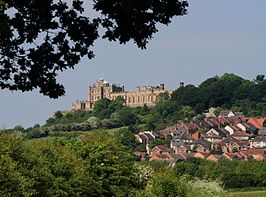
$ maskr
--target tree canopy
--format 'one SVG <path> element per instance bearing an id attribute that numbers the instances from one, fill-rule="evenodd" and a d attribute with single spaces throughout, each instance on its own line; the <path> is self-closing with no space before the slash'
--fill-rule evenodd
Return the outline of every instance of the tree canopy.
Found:
<path id="1" fill-rule="evenodd" d="M 138 47 L 144 49 L 154 33 L 158 31 L 156 24 L 160 23 L 165 25 L 169 24 L 174 16 L 181 16 L 186 14 L 188 5 L 187 1 L 176 0 L 94 0 L 91 2 L 93 10 L 89 10 L 89 12 L 96 12 L 100 15 L 93 18 L 88 17 L 85 11 L 85 7 L 82 0 L 71 0 L 67 1 L 55 0 L 0 0 L 0 88 L 12 90 L 30 91 L 37 88 L 41 93 L 55 99 L 65 93 L 63 85 L 57 82 L 56 77 L 59 72 L 71 68 L 78 64 L 82 57 L 86 56 L 90 59 L 94 57 L 92 47 L 95 40 L 99 37 L 124 44 L 132 40 Z M 103 33 L 101 36 L 98 28 L 103 28 Z"/>

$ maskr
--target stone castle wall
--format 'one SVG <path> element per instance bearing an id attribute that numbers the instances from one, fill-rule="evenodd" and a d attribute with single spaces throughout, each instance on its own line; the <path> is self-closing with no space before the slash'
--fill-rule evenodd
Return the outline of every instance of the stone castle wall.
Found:
<path id="1" fill-rule="evenodd" d="M 87 101 L 81 101 L 75 102 L 77 103 L 73 105 L 73 110 L 92 110 L 94 106 L 95 102 L 101 99 L 106 98 L 113 100 L 117 97 L 120 96 L 124 98 L 126 107 L 127 106 L 132 107 L 144 106 L 145 103 L 148 106 L 155 106 L 157 99 L 158 95 L 161 93 L 167 92 L 170 94 L 173 92 L 170 90 L 165 90 L 164 88 L 164 84 L 160 84 L 160 86 L 151 86 L 137 87 L 134 91 L 130 92 L 124 90 L 124 86 L 122 86 L 115 84 L 110 84 L 106 81 L 102 79 L 101 79 L 92 85 L 89 85 L 88 92 L 88 96 Z"/>

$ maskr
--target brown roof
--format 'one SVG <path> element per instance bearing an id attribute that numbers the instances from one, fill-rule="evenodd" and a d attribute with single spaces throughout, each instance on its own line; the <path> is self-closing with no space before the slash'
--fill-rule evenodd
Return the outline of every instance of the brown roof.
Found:
<path id="1" fill-rule="evenodd" d="M 248 146 L 249 144 L 249 142 L 243 141 L 236 141 L 232 143 L 229 144 L 231 145 L 236 144 L 240 146 L 240 147 L 244 146 Z"/>
<path id="2" fill-rule="evenodd" d="M 155 149 L 157 147 L 159 150 L 164 151 L 168 151 L 168 148 L 165 146 L 161 145 L 157 145 L 157 146 L 153 148 Z"/>
<path id="3" fill-rule="evenodd" d="M 204 156 L 206 156 L 210 153 L 206 152 L 197 152 L 192 155 L 200 154 Z"/>
<path id="4" fill-rule="evenodd" d="M 250 135 L 243 131 L 239 131 L 241 132 L 236 132 L 231 135 L 233 137 L 246 137 L 250 136 Z"/>
<path id="5" fill-rule="evenodd" d="M 258 149 L 252 148 L 250 149 L 246 152 L 250 155 L 264 155 L 266 152 L 265 148 L 260 148 Z"/>
<path id="6" fill-rule="evenodd" d="M 234 153 L 225 153 L 227 152 L 223 153 L 223 156 L 231 160 L 235 158 L 238 159 L 244 159 L 244 156 L 240 155 L 242 154 Z"/>
<path id="7" fill-rule="evenodd" d="M 209 160 L 210 157 L 213 157 L 218 160 L 223 156 L 221 155 L 216 154 L 212 154 L 210 155 L 205 159 Z"/>
<path id="8" fill-rule="evenodd" d="M 157 160 L 165 160 L 169 161 L 177 159 L 172 155 L 174 154 L 155 154 L 149 159 L 150 161 Z"/>

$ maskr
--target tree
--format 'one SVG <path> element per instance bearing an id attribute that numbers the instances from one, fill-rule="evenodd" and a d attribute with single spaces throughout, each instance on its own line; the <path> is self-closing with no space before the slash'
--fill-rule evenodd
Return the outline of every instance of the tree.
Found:
<path id="1" fill-rule="evenodd" d="M 175 176 L 171 173 L 167 172 L 163 173 L 159 173 L 154 176 L 152 182 L 151 182 L 149 187 L 147 187 L 147 190 L 143 196 L 151 197 L 153 196 L 168 197 L 172 197 L 181 196 L 186 197 L 187 188 L 184 180 L 180 179 L 180 178 Z"/>
<path id="2" fill-rule="evenodd" d="M 160 93 L 157 97 L 157 102 L 164 101 L 166 101 L 170 99 L 170 96 L 168 92 L 162 92 L 164 93 Z"/>
<path id="3" fill-rule="evenodd" d="M 110 104 L 110 109 L 113 111 L 120 110 L 125 104 L 125 99 L 121 96 L 119 96 L 114 99 L 116 100 L 112 100 Z"/>
<path id="4" fill-rule="evenodd" d="M 57 111 L 54 113 L 54 117 L 57 119 L 59 119 L 63 117 L 63 115 L 61 111 Z"/>
<path id="5" fill-rule="evenodd" d="M 69 68 L 73 68 L 80 61 L 82 57 L 86 56 L 90 59 L 94 57 L 93 51 L 91 49 L 95 40 L 99 37 L 124 44 L 131 40 L 140 48 L 145 48 L 147 43 L 158 30 L 156 26 L 157 22 L 168 26 L 174 16 L 181 16 L 186 14 L 188 5 L 187 1 L 177 0 L 100 0 L 95 0 L 91 3 L 94 11 L 98 12 L 101 16 L 100 17 L 90 18 L 85 14 L 85 7 L 82 0 L 72 0 L 67 2 L 59 0 L 30 0 L 26 1 L 8 0 L 1 0 L 0 7 L 0 86 L 1 89 L 28 91 L 38 88 L 41 93 L 52 98 L 56 98 L 64 94 L 64 89 L 63 85 L 57 82 L 56 77 L 59 72 Z M 101 26 L 103 30 L 103 35 L 100 35 L 98 30 Z"/>
<path id="6" fill-rule="evenodd" d="M 263 82 L 265 77 L 265 75 L 257 75 L 255 80 L 254 81 L 254 82 L 259 83 Z"/>
<path id="7" fill-rule="evenodd" d="M 93 114 L 97 117 L 101 119 L 109 118 L 112 112 L 114 112 L 110 109 L 110 105 L 111 101 L 109 99 L 105 98 L 101 99 L 95 102 L 95 104 L 93 110 Z"/>
<path id="8" fill-rule="evenodd" d="M 196 114 L 192 107 L 188 106 L 183 106 L 181 110 L 182 116 L 187 119 L 191 119 L 192 117 L 196 115 Z"/>
<path id="9" fill-rule="evenodd" d="M 135 147 L 136 149 L 137 143 L 135 137 L 135 135 L 130 131 L 128 130 L 122 133 L 120 141 L 121 141 L 121 144 L 130 148 L 133 150 Z"/>
<path id="10" fill-rule="evenodd" d="M 18 126 L 15 126 L 13 130 L 16 132 L 24 132 L 26 130 L 20 125 L 16 125 Z"/>
<path id="11" fill-rule="evenodd" d="M 51 141 L 45 140 L 40 140 L 32 141 L 29 143 L 10 135 L 4 133 L 0 133 L 0 183 L 0 196 L 41 196 L 45 197 L 54 196 L 99 196 L 97 183 L 94 178 L 92 173 L 86 170 L 85 162 L 72 151 L 65 147 L 57 145 Z"/>
<path id="12" fill-rule="evenodd" d="M 99 128 L 101 123 L 98 118 L 97 118 L 93 116 L 91 117 L 87 120 L 87 121 L 91 128 L 94 129 Z"/>
<path id="13" fill-rule="evenodd" d="M 138 189 L 142 187 L 139 182 L 137 176 L 135 167 L 133 164 L 133 158 L 131 154 L 127 151 L 125 147 L 109 134 L 103 131 L 87 133 L 80 141 L 73 142 L 68 145 L 76 151 L 86 163 L 88 171 L 94 174 L 94 179 L 99 185 L 100 196 L 133 196 L 134 190 Z"/>
<path id="14" fill-rule="evenodd" d="M 136 115 L 131 108 L 127 107 L 125 107 L 121 109 L 112 114 L 111 117 L 112 120 L 119 125 L 123 126 L 127 126 L 137 124 L 135 123 L 139 120 L 138 119 Z"/>

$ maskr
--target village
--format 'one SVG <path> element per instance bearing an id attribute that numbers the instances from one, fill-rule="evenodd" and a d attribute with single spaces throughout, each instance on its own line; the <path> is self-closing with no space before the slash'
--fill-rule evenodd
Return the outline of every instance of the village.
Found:
<path id="1" fill-rule="evenodd" d="M 139 132 L 136 136 L 137 140 L 146 147 L 146 152 L 134 152 L 134 154 L 142 160 L 157 161 L 165 161 L 173 166 L 176 162 L 183 161 L 193 158 L 197 158 L 209 160 L 217 163 L 222 158 L 230 160 L 241 160 L 245 161 L 252 160 L 264 160 L 266 157 L 266 118 L 248 118 L 240 112 L 233 112 L 229 110 L 221 111 L 219 115 L 215 116 L 211 108 L 204 118 L 200 121 L 191 120 L 186 122 L 180 120 L 177 124 L 158 131 L 147 131 Z M 170 145 L 162 144 L 156 146 L 151 149 L 150 144 L 158 138 L 165 139 L 170 139 Z"/>

